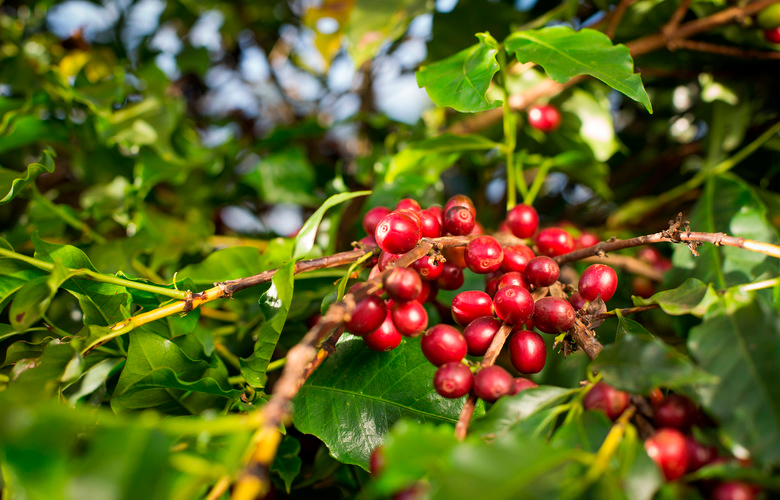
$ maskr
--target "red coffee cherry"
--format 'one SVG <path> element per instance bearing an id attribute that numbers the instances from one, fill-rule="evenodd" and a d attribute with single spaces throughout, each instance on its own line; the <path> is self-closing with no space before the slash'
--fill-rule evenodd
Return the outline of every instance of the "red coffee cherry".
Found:
<path id="1" fill-rule="evenodd" d="M 652 436 L 645 441 L 644 446 L 647 453 L 650 457 L 661 469 L 667 481 L 672 481 L 681 477 L 686 473 L 689 465 L 689 459 L 685 436 L 679 431 L 675 429 L 665 428 L 658 431 Z"/>
<path id="2" fill-rule="evenodd" d="M 756 487 L 750 484 L 738 481 L 729 481 L 721 483 L 714 488 L 710 496 L 710 500 L 754 500 L 756 493 Z M 780 43 L 780 35 L 778 35 L 778 41 L 774 43 Z M 780 31 L 780 27 L 776 30 Z"/>
<path id="3" fill-rule="evenodd" d="M 551 132 L 557 129 L 561 122 L 561 116 L 557 108 L 551 105 L 537 105 L 529 108 L 528 113 L 528 122 L 530 126 L 545 133 Z"/>
<path id="4" fill-rule="evenodd" d="M 428 326 L 428 315 L 421 303 L 413 300 L 413 301 L 395 304 L 391 310 L 392 321 L 398 332 L 402 335 L 410 337 L 415 337 L 421 334 Z"/>
<path id="5" fill-rule="evenodd" d="M 693 472 L 708 464 L 713 462 L 717 457 L 717 448 L 703 445 L 690 436 L 686 436 L 686 442 L 689 458 L 689 464 L 688 471 Z"/>
<path id="6" fill-rule="evenodd" d="M 507 272 L 517 271 L 523 273 L 529 260 L 534 258 L 535 256 L 532 249 L 525 245 L 519 244 L 506 247 L 504 247 L 504 258 L 500 269 Z"/>
<path id="7" fill-rule="evenodd" d="M 423 304 L 430 299 L 432 301 L 436 296 L 438 292 L 438 288 L 434 285 L 427 281 L 422 281 L 422 288 L 420 293 L 415 300 L 420 303 Z"/>
<path id="8" fill-rule="evenodd" d="M 518 286 L 507 286 L 497 291 L 493 300 L 494 309 L 499 318 L 508 323 L 515 325 L 524 323 L 530 319 L 533 313 L 534 303 L 532 296 L 526 289 Z"/>
<path id="9" fill-rule="evenodd" d="M 453 196 L 447 201 L 443 210 L 443 213 L 445 213 L 454 207 L 459 206 L 463 206 L 469 209 L 475 217 L 476 213 L 475 206 L 472 200 L 467 195 L 458 194 Z"/>
<path id="10" fill-rule="evenodd" d="M 538 228 L 538 215 L 535 209 L 530 205 L 519 204 L 514 207 L 507 213 L 506 224 L 514 236 L 525 239 L 533 236 Z"/>
<path id="11" fill-rule="evenodd" d="M 516 272 L 507 272 L 500 277 L 496 285 L 496 291 L 507 286 L 519 286 L 528 290 L 529 286 L 524 277 L 522 273 Z"/>
<path id="12" fill-rule="evenodd" d="M 578 292 L 574 292 L 569 298 L 569 302 L 573 306 L 575 310 L 579 310 L 586 306 L 587 301 L 584 300 Z"/>
<path id="13" fill-rule="evenodd" d="M 521 377 L 515 377 L 513 385 L 513 389 L 510 395 L 515 395 L 525 390 L 533 388 L 538 387 L 538 384 L 529 379 Z"/>
<path id="14" fill-rule="evenodd" d="M 380 276 L 381 272 L 381 271 L 377 262 L 377 265 L 374 265 L 371 270 L 368 277 L 368 280 L 371 280 Z"/>
<path id="15" fill-rule="evenodd" d="M 547 228 L 540 231 L 536 238 L 536 243 L 540 254 L 553 257 L 571 252 L 575 249 L 575 245 L 573 237 L 565 230 L 558 228 Z"/>
<path id="16" fill-rule="evenodd" d="M 419 275 L 413 270 L 405 268 L 395 268 L 383 277 L 383 286 L 389 297 L 398 302 L 406 302 L 415 300 L 419 295 L 422 290 L 422 281 Z"/>
<path id="17" fill-rule="evenodd" d="M 654 422 L 657 428 L 666 427 L 671 427 L 686 431 L 695 423 L 697 415 L 697 411 L 694 403 L 687 397 L 675 394 L 669 394 L 654 407 Z"/>
<path id="18" fill-rule="evenodd" d="M 592 246 L 598 244 L 600 241 L 599 237 L 592 233 L 583 231 L 580 235 L 575 242 L 577 249 L 587 248 Z"/>
<path id="19" fill-rule="evenodd" d="M 432 327 L 427 330 L 422 337 L 421 342 L 421 349 L 426 359 L 434 365 L 439 366 L 451 361 L 460 362 L 467 352 L 467 344 L 465 339 L 461 333 L 453 327 L 448 325 L 440 324 Z"/>
<path id="20" fill-rule="evenodd" d="M 594 264 L 585 269 L 580 278 L 578 284 L 578 293 L 587 301 L 592 301 L 599 297 L 605 302 L 612 298 L 617 288 L 617 276 L 615 272 L 611 267 L 601 264 Z"/>
<path id="21" fill-rule="evenodd" d="M 557 263 L 551 258 L 547 256 L 541 256 L 530 259 L 526 266 L 524 274 L 527 281 L 532 285 L 539 287 L 544 287 L 549 286 L 557 281 L 560 273 L 560 269 Z"/>
<path id="22" fill-rule="evenodd" d="M 451 307 L 453 319 L 461 326 L 467 325 L 477 318 L 484 316 L 493 316 L 493 301 L 487 293 L 475 290 L 460 293 L 453 298 Z"/>
<path id="23" fill-rule="evenodd" d="M 469 235 L 474 236 L 479 236 L 484 234 L 484 227 L 478 222 L 480 221 L 475 221 L 475 226 L 473 230 L 469 233 Z"/>
<path id="24" fill-rule="evenodd" d="M 634 276 L 632 280 L 632 294 L 644 298 L 648 298 L 656 293 L 656 289 L 655 285 L 653 281 L 643 276 Z"/>
<path id="25" fill-rule="evenodd" d="M 533 320 L 535 327 L 545 333 L 556 334 L 567 331 L 573 326 L 575 319 L 575 311 L 571 304 L 567 301 L 560 298 L 548 296 L 537 300 L 534 305 Z"/>
<path id="26" fill-rule="evenodd" d="M 388 208 L 383 206 L 376 206 L 367 211 L 363 218 L 362 225 L 367 235 L 374 236 L 376 227 L 382 219 L 392 211 Z"/>
<path id="27" fill-rule="evenodd" d="M 368 334 L 380 327 L 388 313 L 385 305 L 381 298 L 372 295 L 360 301 L 352 312 L 350 320 L 346 323 L 346 330 L 353 334 L 360 336 Z"/>
<path id="28" fill-rule="evenodd" d="M 484 368 L 477 373 L 474 378 L 473 390 L 476 396 L 488 402 L 493 402 L 503 396 L 508 395 L 512 392 L 514 385 L 514 379 L 506 370 L 499 366 L 493 365 Z"/>
<path id="29" fill-rule="evenodd" d="M 470 369 L 465 365 L 459 362 L 452 361 L 441 365 L 437 370 L 434 376 L 433 385 L 438 394 L 446 398 L 459 398 L 469 393 L 473 384 L 473 376 Z"/>
<path id="30" fill-rule="evenodd" d="M 437 205 L 433 205 L 425 210 L 438 218 L 439 224 L 443 231 L 444 223 L 444 210 L 441 206 Z"/>
<path id="31" fill-rule="evenodd" d="M 444 229 L 452 235 L 468 235 L 475 228 L 475 217 L 473 213 L 469 208 L 461 206 L 454 206 L 445 212 L 444 223 Z"/>
<path id="32" fill-rule="evenodd" d="M 442 275 L 443 269 L 443 265 L 435 261 L 433 258 L 426 255 L 415 261 L 412 267 L 417 271 L 422 279 L 431 281 L 435 280 Z"/>
<path id="33" fill-rule="evenodd" d="M 499 271 L 495 273 L 489 273 L 486 277 L 485 291 L 489 296 L 494 297 L 495 293 L 497 290 L 498 283 L 502 275 Z"/>
<path id="34" fill-rule="evenodd" d="M 405 210 L 403 209 L 412 210 L 418 213 L 421 209 L 421 207 L 417 201 L 410 198 L 406 198 L 399 201 L 395 207 L 395 210 Z"/>
<path id="35" fill-rule="evenodd" d="M 463 335 L 467 343 L 467 351 L 469 355 L 476 356 L 484 356 L 488 349 L 493 339 L 501 326 L 501 321 L 490 315 L 475 319 L 469 323 L 463 331 Z"/>
<path id="36" fill-rule="evenodd" d="M 402 335 L 396 328 L 392 320 L 390 312 L 388 312 L 380 327 L 373 332 L 363 337 L 365 344 L 372 350 L 381 352 L 393 350 L 399 346 L 402 339 Z"/>
<path id="37" fill-rule="evenodd" d="M 589 390 L 584 399 L 583 405 L 586 410 L 597 410 L 603 412 L 613 421 L 617 419 L 630 404 L 630 397 L 628 393 L 618 390 L 602 381 L 600 381 Z"/>
<path id="38" fill-rule="evenodd" d="M 776 44 L 780 44 L 780 27 L 775 27 L 777 28 L 768 29 L 764 31 L 764 37 L 768 42 Z"/>
<path id="39" fill-rule="evenodd" d="M 438 288 L 445 290 L 456 290 L 462 286 L 464 282 L 464 278 L 462 269 L 446 261 L 442 266 L 442 273 L 436 281 Z"/>
<path id="40" fill-rule="evenodd" d="M 640 248 L 637 252 L 637 258 L 652 265 L 657 263 L 661 261 L 665 257 L 654 247 L 649 246 Z"/>
<path id="41" fill-rule="evenodd" d="M 369 467 L 370 473 L 372 477 L 376 478 L 380 475 L 386 464 L 384 454 L 384 448 L 380 445 L 375 448 L 372 452 L 369 459 Z"/>
<path id="42" fill-rule="evenodd" d="M 384 251 L 379 254 L 378 263 L 377 263 L 379 271 L 383 271 L 387 268 L 393 265 L 403 254 L 394 254 Z"/>
<path id="43" fill-rule="evenodd" d="M 501 246 L 495 238 L 486 235 L 476 237 L 469 242 L 466 247 L 464 256 L 467 267 L 472 271 L 479 274 L 486 274 L 498 270 L 503 262 L 503 251 Z"/>
<path id="44" fill-rule="evenodd" d="M 428 209 L 419 212 L 422 224 L 422 237 L 437 238 L 442 236 L 442 225 L 437 215 Z"/>
<path id="45" fill-rule="evenodd" d="M 382 218 L 376 227 L 375 236 L 377 243 L 382 250 L 390 253 L 399 254 L 403 254 L 413 249 L 417 244 L 421 237 L 421 223 L 415 220 L 405 213 L 393 212 Z"/>
<path id="46" fill-rule="evenodd" d="M 465 257 L 465 246 L 458 246 L 454 247 L 449 247 L 442 250 L 442 254 L 446 262 L 455 265 L 461 269 L 466 268 Z"/>
<path id="47" fill-rule="evenodd" d="M 538 333 L 526 330 L 522 330 L 513 334 L 509 339 L 510 355 L 510 359 L 513 365 L 520 373 L 527 374 L 539 373 L 543 368 L 545 364 L 547 355 L 544 341 Z"/>

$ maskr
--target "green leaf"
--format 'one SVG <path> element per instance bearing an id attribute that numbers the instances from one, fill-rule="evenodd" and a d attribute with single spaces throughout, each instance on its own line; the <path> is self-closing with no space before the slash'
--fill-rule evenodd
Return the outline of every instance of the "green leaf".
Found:
<path id="1" fill-rule="evenodd" d="M 689 217 L 692 231 L 707 232 L 724 232 L 730 235 L 775 244 L 779 241 L 776 230 L 769 221 L 770 214 L 757 192 L 745 182 L 731 175 L 726 174 L 707 179 L 703 191 Z M 780 268 L 777 258 L 735 247 L 710 245 L 706 243 L 698 248 L 699 256 L 695 258 L 684 245 L 677 245 L 672 258 L 675 270 L 672 276 L 674 284 L 679 283 L 690 277 L 695 277 L 706 283 L 712 283 L 718 288 L 725 288 L 776 276 Z"/>
<path id="2" fill-rule="evenodd" d="M 385 465 L 377 481 L 377 488 L 381 494 L 390 495 L 417 481 L 426 475 L 427 471 L 436 468 L 439 461 L 443 460 L 458 443 L 453 431 L 452 427 L 444 425 L 437 426 L 430 423 L 421 423 L 405 420 L 401 420 L 395 424 L 387 435 L 382 445 L 382 453 L 385 461 Z"/>
<path id="3" fill-rule="evenodd" d="M 517 59 L 523 63 L 533 62 L 543 67 L 547 74 L 558 83 L 565 83 L 574 76 L 586 74 L 596 78 L 641 104 L 652 114 L 652 106 L 643 85 L 639 74 L 634 73 L 634 64 L 627 47 L 621 44 L 613 45 L 611 40 L 603 33 L 590 29 L 584 29 L 577 31 L 565 26 L 556 26 L 539 29 L 514 32 L 504 42 L 507 51 L 514 53 Z"/>
<path id="4" fill-rule="evenodd" d="M 38 176 L 43 173 L 52 173 L 55 167 L 53 159 L 56 155 L 52 148 L 46 148 L 42 153 L 39 162 L 28 164 L 24 177 L 18 177 L 19 172 L 0 168 L 0 195 L 3 195 L 0 199 L 0 205 L 8 203 L 13 199 L 26 187 L 35 181 Z"/>
<path id="5" fill-rule="evenodd" d="M 576 139 L 583 141 L 591 150 L 594 158 L 601 162 L 605 162 L 617 152 L 620 146 L 615 134 L 615 128 L 607 95 L 599 95 L 579 89 L 574 89 L 569 97 L 561 105 L 561 110 L 575 115 L 579 120 L 580 124 Z"/>
<path id="6" fill-rule="evenodd" d="M 405 339 L 396 350 L 381 353 L 370 350 L 360 338 L 345 334 L 340 341 L 337 349 L 307 381 L 301 388 L 294 401 L 294 425 L 302 432 L 312 434 L 323 440 L 334 457 L 343 463 L 355 464 L 367 469 L 370 454 L 383 438 L 393 423 L 403 418 L 419 422 L 446 423 L 455 425 L 464 399 L 452 400 L 444 399 L 435 392 L 431 383 L 436 368 L 427 361 L 420 350 L 418 339 Z M 482 412 L 477 407 L 476 416 Z"/>
<path id="7" fill-rule="evenodd" d="M 679 287 L 659 292 L 648 298 L 633 296 L 634 305 L 639 306 L 658 304 L 664 312 L 671 315 L 679 315 L 690 314 L 701 318 L 713 304 L 717 302 L 717 294 L 711 285 L 706 284 L 696 278 L 689 278 Z"/>
<path id="8" fill-rule="evenodd" d="M 687 356 L 654 338 L 638 323 L 632 320 L 619 317 L 619 328 L 626 332 L 619 336 L 615 343 L 606 346 L 600 355 L 591 363 L 591 369 L 600 373 L 608 384 L 629 392 L 647 394 L 655 387 L 664 387 L 678 389 L 693 385 L 701 386 L 717 383 L 717 378 L 701 369 Z"/>
<path id="9" fill-rule="evenodd" d="M 124 361 L 122 358 L 106 358 L 96 363 L 88 369 L 76 380 L 63 389 L 63 395 L 71 406 L 75 406 L 79 400 L 91 394 L 100 388 L 118 365 Z"/>
<path id="10" fill-rule="evenodd" d="M 258 161 L 254 168 L 242 177 L 243 182 L 256 189 L 261 198 L 267 203 L 291 203 L 309 206 L 317 204 L 320 200 L 313 194 L 315 185 L 315 174 L 313 166 L 309 162 L 305 150 L 301 147 L 295 147 L 269 155 Z"/>
<path id="11" fill-rule="evenodd" d="M 27 264 L 17 260 L 0 258 L 0 309 L 2 309 L 8 300 L 20 289 L 27 283 L 36 279 L 46 279 L 46 272 L 32 267 Z"/>
<path id="12" fill-rule="evenodd" d="M 576 393 L 577 389 L 568 389 L 551 386 L 541 386 L 536 388 L 528 389 L 514 396 L 500 398 L 483 417 L 475 419 L 470 426 L 470 433 L 474 435 L 489 436 L 501 436 L 505 434 L 515 425 L 541 411 L 560 404 Z"/>
<path id="13" fill-rule="evenodd" d="M 56 262 L 55 267 L 49 275 L 35 278 L 23 285 L 16 294 L 9 310 L 11 325 L 19 331 L 25 331 L 40 319 L 46 312 L 59 287 L 75 273 L 64 267 L 60 262 Z"/>
<path id="14" fill-rule="evenodd" d="M 559 427 L 550 441 L 551 445 L 562 448 L 579 448 L 585 451 L 593 453 L 597 452 L 607 436 L 612 426 L 612 423 L 603 412 L 595 411 L 585 411 Z"/>
<path id="15" fill-rule="evenodd" d="M 310 216 L 299 231 L 295 241 L 292 258 L 296 261 L 307 257 L 314 245 L 317 230 L 324 215 L 327 210 L 337 205 L 354 198 L 369 195 L 371 191 L 356 191 L 358 192 L 336 194 L 328 198 L 318 209 L 315 213 Z"/>
<path id="16" fill-rule="evenodd" d="M 129 316 L 129 307 L 132 301 L 131 294 L 122 286 L 85 279 L 73 278 L 62 284 L 62 288 L 68 290 L 78 301 L 83 313 L 83 320 L 85 325 L 109 325 L 117 322 Z M 60 245 L 44 241 L 37 234 L 33 234 L 32 240 L 36 250 L 35 255 L 38 259 L 49 262 L 59 261 L 66 267 L 76 269 L 85 269 L 97 271 L 85 253 L 76 247 L 69 245 Z"/>
<path id="17" fill-rule="evenodd" d="M 144 329 L 138 329 L 131 334 L 126 365 L 121 374 L 111 400 L 112 409 L 117 412 L 133 409 L 154 408 L 165 413 L 178 414 L 197 414 L 216 403 L 218 397 L 233 399 L 239 395 L 240 391 L 222 388 L 227 386 L 227 374 L 223 367 L 213 366 L 208 361 L 192 359 L 174 342 Z"/>
<path id="18" fill-rule="evenodd" d="M 486 151 L 494 148 L 501 147 L 501 145 L 480 135 L 456 135 L 447 133 L 440 136 L 423 140 L 409 145 L 393 156 L 385 176 L 385 183 L 393 183 L 399 176 L 403 176 L 409 173 L 413 173 L 431 178 L 433 183 L 439 179 L 442 172 L 453 165 L 463 152 L 472 151 Z"/>
<path id="19" fill-rule="evenodd" d="M 300 442 L 295 438 L 289 435 L 284 435 L 278 449 L 271 467 L 271 471 L 276 472 L 283 480 L 287 493 L 289 494 L 292 483 L 300 472 L 302 461 L 298 455 L 301 449 Z"/>
<path id="20" fill-rule="evenodd" d="M 430 498 L 434 500 L 469 499 L 483 498 L 494 500 L 507 500 L 519 498 L 561 498 L 560 491 L 563 485 L 562 478 L 582 475 L 583 469 L 578 462 L 585 452 L 578 450 L 554 447 L 543 440 L 517 433 L 510 433 L 488 444 L 480 441 L 466 441 L 453 448 L 444 461 L 444 467 L 431 469 L 428 474 L 432 487 Z"/>
<path id="21" fill-rule="evenodd" d="M 502 105 L 501 101 L 488 101 L 486 93 L 494 75 L 501 69 L 496 59 L 499 48 L 498 43 L 487 33 L 477 33 L 478 43 L 443 60 L 421 67 L 417 74 L 417 83 L 420 88 L 424 87 L 435 104 L 442 107 L 448 106 L 460 112 L 471 113 L 492 109 Z"/>
<path id="22" fill-rule="evenodd" d="M 260 253 L 256 247 L 238 246 L 218 250 L 210 254 L 201 262 L 187 266 L 177 273 L 177 279 L 190 278 L 194 283 L 210 285 L 217 282 L 241 278 L 262 272 Z"/>
<path id="23" fill-rule="evenodd" d="M 705 316 L 703 322 L 689 331 L 688 346 L 691 354 L 705 370 L 719 377 L 720 381 L 717 385 L 699 388 L 698 392 L 702 405 L 720 422 L 720 429 L 735 443 L 747 448 L 756 462 L 767 467 L 780 465 L 780 387 L 777 383 L 780 376 L 780 318 L 776 311 L 755 296 L 721 297 L 720 303 Z"/>
<path id="24" fill-rule="evenodd" d="M 260 329 L 253 353 L 249 357 L 240 359 L 241 371 L 247 383 L 254 387 L 261 388 L 265 386 L 266 371 L 283 329 L 293 299 L 294 263 L 292 262 L 283 266 L 274 274 L 271 288 L 260 297 L 260 305 L 266 320 Z"/>

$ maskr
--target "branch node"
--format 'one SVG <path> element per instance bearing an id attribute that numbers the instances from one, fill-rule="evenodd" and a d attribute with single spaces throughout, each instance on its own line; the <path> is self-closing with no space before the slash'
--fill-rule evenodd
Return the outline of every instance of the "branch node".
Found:
<path id="1" fill-rule="evenodd" d="M 217 282 L 213 283 L 214 286 L 219 287 L 224 297 L 231 299 L 233 298 L 233 290 L 228 286 L 227 282 Z"/>

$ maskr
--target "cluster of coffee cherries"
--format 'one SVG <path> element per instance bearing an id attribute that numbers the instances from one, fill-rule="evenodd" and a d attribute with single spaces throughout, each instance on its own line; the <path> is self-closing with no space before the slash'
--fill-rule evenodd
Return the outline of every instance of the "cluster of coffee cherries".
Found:
<path id="1" fill-rule="evenodd" d="M 763 29 L 763 34 L 766 41 L 775 44 L 780 44 L 780 4 L 771 4 L 757 15 L 756 20 L 759 27 Z"/>
<path id="2" fill-rule="evenodd" d="M 706 426 L 711 424 L 703 413 L 699 411 L 693 401 L 682 395 L 672 393 L 665 395 L 658 389 L 654 389 L 649 396 L 652 407 L 652 415 L 644 415 L 651 419 L 655 432 L 645 440 L 644 447 L 649 456 L 659 467 L 667 481 L 674 481 L 689 473 L 697 471 L 705 465 L 726 462 L 729 458 L 719 454 L 718 448 L 698 442 L 692 435 L 692 428 L 696 426 Z M 631 402 L 631 396 L 601 381 L 591 388 L 584 398 L 583 404 L 585 409 L 601 411 L 609 418 L 614 421 L 626 410 Z M 698 485 L 714 500 L 752 500 L 759 490 L 753 485 L 738 481 L 715 482 L 705 481 Z"/>
<path id="3" fill-rule="evenodd" d="M 375 207 L 366 213 L 362 223 L 369 236 L 361 240 L 365 245 L 377 244 L 382 250 L 368 278 L 382 274 L 387 300 L 378 295 L 372 295 L 357 304 L 346 326 L 348 331 L 361 337 L 370 348 L 381 351 L 396 348 L 404 336 L 414 337 L 422 334 L 421 347 L 424 356 L 437 368 L 433 383 L 437 393 L 448 398 L 459 398 L 471 392 L 481 399 L 491 402 L 501 397 L 537 385 L 525 377 L 514 378 L 504 367 L 492 365 L 496 352 L 487 366 L 465 359 L 466 355 L 478 358 L 485 356 L 499 329 L 505 324 L 512 329 L 508 340 L 510 361 L 520 374 L 533 374 L 542 371 L 547 357 L 546 344 L 539 332 L 556 335 L 569 331 L 574 325 L 577 310 L 598 298 L 607 302 L 617 289 L 617 275 L 609 266 L 597 264 L 587 268 L 580 277 L 577 292 L 568 297 L 544 296 L 534 299 L 532 292 L 540 292 L 558 281 L 560 269 L 553 257 L 575 250 L 577 243 L 569 232 L 557 226 L 540 230 L 536 211 L 528 205 L 518 205 L 508 212 L 501 229 L 515 236 L 510 244 L 502 245 L 495 237 L 483 234 L 476 222 L 476 212 L 472 201 L 466 196 L 458 195 L 449 199 L 445 206 L 423 209 L 412 199 L 403 199 L 394 209 Z M 438 324 L 428 328 L 428 317 L 422 303 L 435 297 L 438 289 L 457 290 L 464 284 L 464 268 L 486 277 L 485 290 L 468 290 L 457 294 L 452 301 L 449 312 L 457 326 Z M 436 238 L 448 235 L 471 236 L 467 244 L 444 249 L 443 255 L 427 255 L 420 258 L 410 268 L 392 267 L 395 260 L 416 247 L 422 237 Z M 537 251 L 524 244 L 532 238 Z"/>

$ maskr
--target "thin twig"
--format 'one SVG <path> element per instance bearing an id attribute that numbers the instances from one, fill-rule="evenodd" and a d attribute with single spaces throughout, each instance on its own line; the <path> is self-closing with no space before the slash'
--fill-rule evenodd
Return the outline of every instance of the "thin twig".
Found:
<path id="1" fill-rule="evenodd" d="M 664 242 L 678 243 L 683 242 L 702 242 L 709 243 L 719 246 L 729 246 L 741 248 L 780 258 L 780 246 L 737 237 L 729 236 L 724 233 L 684 232 L 671 236 L 666 230 L 658 233 L 623 240 L 615 239 L 601 242 L 591 247 L 574 251 L 554 258 L 558 265 L 613 251 L 639 246 Z"/>
<path id="2" fill-rule="evenodd" d="M 609 38 L 614 38 L 616 32 L 620 22 L 625 13 L 628 8 L 635 0 L 621 0 L 615 9 L 609 17 L 609 23 L 605 33 Z"/>
<path id="3" fill-rule="evenodd" d="M 753 59 L 759 59 L 780 60 L 780 52 L 776 51 L 763 51 L 716 44 L 712 43 L 698 41 L 684 40 L 680 40 L 675 43 L 675 49 L 679 49 L 710 53 L 734 57 Z"/>
<path id="4" fill-rule="evenodd" d="M 656 309 L 661 307 L 657 304 L 648 304 L 648 305 L 612 310 L 595 316 L 594 319 L 601 319 L 601 320 L 617 316 L 617 312 L 619 311 L 621 315 L 629 315 Z"/>
<path id="5" fill-rule="evenodd" d="M 480 364 L 481 368 L 493 365 L 495 362 L 512 330 L 512 326 L 504 322 L 493 339 Z M 477 400 L 476 394 L 470 394 L 465 403 L 455 427 L 455 437 L 462 441 L 466 437 L 469 425 L 474 412 Z"/>
<path id="6" fill-rule="evenodd" d="M 673 14 L 669 21 L 662 27 L 662 32 L 667 33 L 673 33 L 677 29 L 687 13 L 693 0 L 683 0 Z"/>

